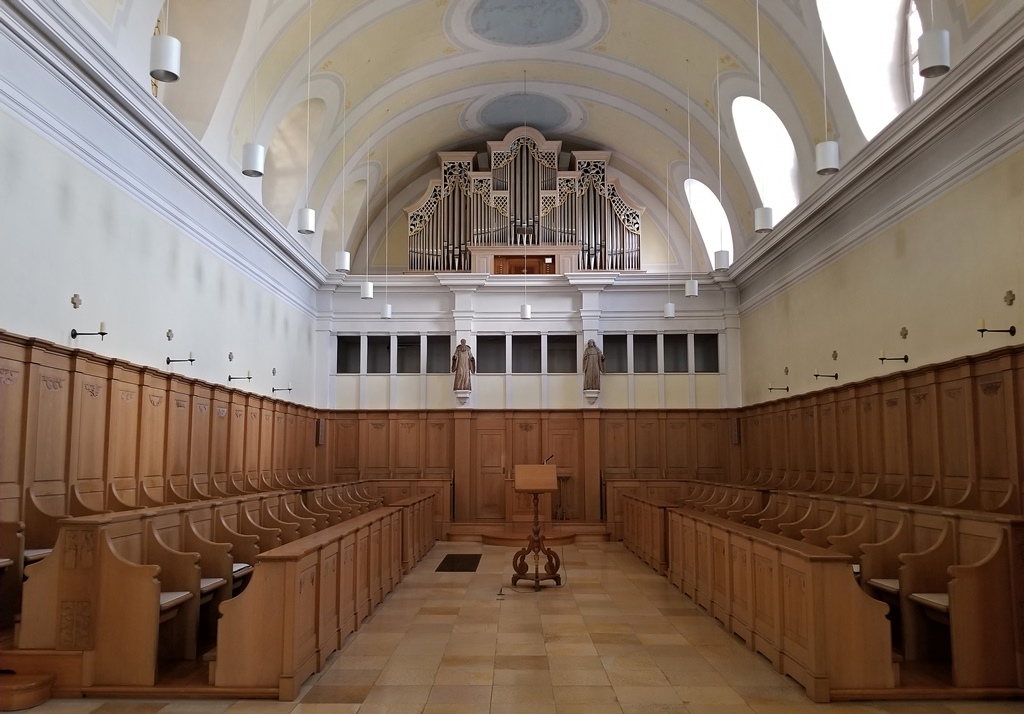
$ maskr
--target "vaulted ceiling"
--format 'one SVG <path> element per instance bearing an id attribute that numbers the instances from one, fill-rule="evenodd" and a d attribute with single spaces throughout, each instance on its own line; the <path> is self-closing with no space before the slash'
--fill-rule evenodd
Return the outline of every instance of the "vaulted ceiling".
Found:
<path id="1" fill-rule="evenodd" d="M 317 233 L 307 242 L 310 252 L 330 267 L 335 250 L 349 249 L 360 266 L 368 248 L 371 266 L 402 269 L 406 253 L 404 207 L 414 203 L 438 174 L 437 151 L 484 150 L 486 141 L 503 138 L 508 129 L 526 123 L 563 142 L 563 150 L 598 149 L 613 151 L 612 172 L 636 201 L 646 206 L 643 246 L 645 267 L 654 271 L 689 269 L 689 217 L 682 183 L 689 173 L 716 190 L 720 184 L 738 255 L 753 242 L 753 209 L 760 205 L 757 187 L 742 153 L 730 108 L 736 96 L 761 96 L 788 128 L 798 155 L 798 198 L 806 198 L 826 179 L 814 173 L 814 144 L 824 139 L 823 91 L 827 82 L 828 130 L 848 158 L 866 144 L 827 46 L 823 71 L 821 25 L 814 0 L 658 0 L 169 0 L 59 0 L 143 86 L 148 87 L 149 39 L 156 25 L 183 41 L 182 78 L 176 84 L 154 85 L 157 99 L 286 226 L 294 229 L 296 210 L 307 203 L 318 211 Z M 935 14 L 952 33 L 955 60 L 986 38 L 1013 4 L 989 0 L 935 0 Z M 254 136 L 270 149 L 264 178 L 248 179 L 240 174 L 242 145 Z M 708 253 L 694 226 L 694 268 L 709 269 Z M 686 154 L 688 93 L 693 157 Z M 863 51 L 888 51 L 866 37 Z M 389 255 L 383 254 L 387 228 Z"/>

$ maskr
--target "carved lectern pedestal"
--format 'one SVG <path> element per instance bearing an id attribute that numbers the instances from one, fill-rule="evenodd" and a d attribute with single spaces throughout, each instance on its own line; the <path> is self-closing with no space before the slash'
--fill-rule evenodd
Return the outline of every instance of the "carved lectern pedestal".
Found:
<path id="1" fill-rule="evenodd" d="M 514 554 L 512 563 L 515 573 L 512 577 L 511 583 L 514 587 L 520 580 L 533 581 L 535 592 L 541 589 L 540 583 L 545 580 L 553 580 L 556 585 L 561 585 L 560 566 L 560 560 L 556 552 L 544 546 L 544 538 L 540 531 L 539 510 L 539 494 L 557 491 L 557 473 L 555 465 L 516 465 L 515 470 L 515 491 L 532 493 L 534 514 L 533 529 L 525 547 Z M 543 574 L 540 565 L 541 554 L 546 557 Z M 532 555 L 533 574 L 530 571 L 530 555 Z"/>

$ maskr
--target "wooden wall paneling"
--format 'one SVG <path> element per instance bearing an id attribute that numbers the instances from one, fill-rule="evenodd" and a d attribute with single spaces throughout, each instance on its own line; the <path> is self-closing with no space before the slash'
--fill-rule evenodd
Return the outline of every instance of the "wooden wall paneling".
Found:
<path id="1" fill-rule="evenodd" d="M 299 467 L 299 439 L 298 432 L 299 426 L 297 416 L 297 408 L 293 405 L 289 404 L 285 406 L 285 469 L 290 473 L 296 473 Z"/>
<path id="2" fill-rule="evenodd" d="M 431 412 L 426 415 L 426 424 L 423 441 L 424 465 L 424 477 L 439 477 L 450 479 L 453 467 L 452 455 L 453 443 L 453 426 L 451 413 Z"/>
<path id="3" fill-rule="evenodd" d="M 979 361 L 975 366 L 975 422 L 976 454 L 978 465 L 980 505 L 983 510 L 1000 511 L 1019 511 L 1020 482 L 1018 469 L 1016 428 L 1012 376 L 1012 359 L 1008 353 L 1004 353 L 995 358 Z"/>
<path id="4" fill-rule="evenodd" d="M 840 482 L 837 461 L 837 440 L 838 432 L 835 393 L 830 391 L 819 396 L 816 400 L 814 420 L 817 426 L 815 430 L 816 452 L 816 490 L 837 493 L 846 493 L 853 484 Z"/>
<path id="5" fill-rule="evenodd" d="M 284 477 L 286 469 L 287 449 L 287 405 L 282 402 L 275 402 L 272 421 L 273 421 L 272 469 L 276 477 Z"/>
<path id="6" fill-rule="evenodd" d="M 798 427 L 800 432 L 801 466 L 799 486 L 802 490 L 812 490 L 818 478 L 817 470 L 818 458 L 817 450 L 818 444 L 816 437 L 814 401 L 815 397 L 809 395 L 800 398 L 799 422 Z"/>
<path id="7" fill-rule="evenodd" d="M 728 448 L 728 425 L 722 413 L 715 412 L 707 413 L 701 412 L 696 418 L 696 471 L 698 479 L 720 482 L 725 480 L 724 470 L 726 449 Z"/>
<path id="8" fill-rule="evenodd" d="M 390 478 L 390 420 L 388 412 L 362 412 L 360 454 L 361 458 L 359 478 L 364 479 Z"/>
<path id="9" fill-rule="evenodd" d="M 227 418 L 228 426 L 227 493 L 232 494 L 244 492 L 246 459 L 247 453 L 247 404 L 248 398 L 245 393 L 235 390 L 231 390 L 229 396 L 228 413 Z"/>
<path id="10" fill-rule="evenodd" d="M 141 374 L 138 463 L 137 467 L 139 496 L 137 502 L 143 505 L 165 502 L 165 484 L 167 419 L 169 404 L 169 377 L 166 373 L 144 368 Z"/>
<path id="11" fill-rule="evenodd" d="M 1016 417 L 1015 422 L 1017 430 L 1016 435 L 1016 469 L 1017 477 L 1016 488 L 1017 496 L 1015 512 L 1019 514 L 1024 513 L 1024 350 L 1013 353 L 1012 359 L 1013 371 L 1012 381 L 1015 386 L 1014 408 Z M 1024 632 L 1019 640 L 1024 648 Z M 1020 661 L 1020 667 L 1024 671 L 1024 661 Z M 1024 673 L 1022 673 L 1022 681 L 1024 681 Z M 1022 540 L 1018 537 L 1018 544 Z M 1024 593 L 1024 588 L 1019 592 Z"/>
<path id="12" fill-rule="evenodd" d="M 25 484 L 21 481 L 24 477 L 22 451 L 26 423 L 28 358 L 24 341 L 0 330 L 0 522 L 15 522 L 23 519 L 22 501 Z"/>
<path id="13" fill-rule="evenodd" d="M 137 454 L 139 439 L 139 423 L 141 408 L 141 368 L 120 360 L 113 360 L 110 367 L 109 412 L 109 424 L 106 466 L 107 488 L 111 489 L 122 502 L 131 505 L 138 505 L 138 489 Z"/>
<path id="14" fill-rule="evenodd" d="M 854 495 L 858 493 L 860 476 L 858 460 L 859 426 L 855 389 L 845 388 L 839 391 L 836 401 L 836 456 L 837 478 L 841 492 Z"/>
<path id="15" fill-rule="evenodd" d="M 189 462 L 189 497 L 208 497 L 212 494 L 211 485 L 211 440 L 213 428 L 213 390 L 210 385 L 197 383 L 193 385 L 191 404 Z"/>
<path id="16" fill-rule="evenodd" d="M 469 520 L 504 520 L 506 508 L 505 502 L 506 478 L 511 476 L 511 469 L 513 465 L 506 452 L 509 430 L 503 413 L 487 413 L 476 414 L 472 431 L 472 445 L 470 474 L 472 474 Z"/>
<path id="17" fill-rule="evenodd" d="M 874 496 L 879 493 L 882 480 L 882 439 L 881 398 L 878 382 L 873 382 L 866 385 L 858 386 L 856 390 L 859 446 L 858 452 L 860 468 L 860 491 L 858 495 L 863 497 Z"/>
<path id="18" fill-rule="evenodd" d="M 634 429 L 634 473 L 636 478 L 648 479 L 663 478 L 662 449 L 663 436 L 661 427 L 662 421 L 657 413 L 641 412 L 631 412 Z M 698 438 L 698 462 L 700 458 L 699 436 Z"/>
<path id="19" fill-rule="evenodd" d="M 771 407 L 762 414 L 759 420 L 761 435 L 761 461 L 766 483 L 768 475 L 772 475 L 772 482 L 778 483 L 781 478 L 783 484 L 795 483 L 798 478 L 799 470 L 795 456 L 792 451 L 789 435 L 789 413 L 785 403 L 779 403 Z"/>
<path id="20" fill-rule="evenodd" d="M 217 386 L 213 391 L 211 408 L 209 454 L 210 459 L 209 476 L 210 491 L 211 495 L 226 495 L 230 493 L 228 483 L 230 439 L 230 405 L 231 393 L 226 389 Z"/>
<path id="21" fill-rule="evenodd" d="M 39 497 L 47 494 L 59 497 L 48 510 L 52 513 L 70 513 L 70 503 L 64 500 L 73 486 L 77 486 L 81 499 L 87 506 L 95 510 L 103 510 L 106 498 L 105 485 L 106 450 L 108 437 L 110 379 L 108 360 L 89 353 L 78 351 L 71 358 L 71 376 L 70 383 L 71 413 L 67 447 L 67 468 L 66 481 L 32 484 L 32 491 Z"/>
<path id="22" fill-rule="evenodd" d="M 358 416 L 347 413 L 335 413 L 331 418 L 329 430 L 331 445 L 332 461 L 331 470 L 334 481 L 349 481 L 358 478 L 360 457 L 360 420 Z"/>
<path id="23" fill-rule="evenodd" d="M 634 475 L 630 460 L 631 450 L 631 443 L 628 416 L 626 412 L 609 411 L 602 413 L 601 436 L 600 444 L 602 452 L 601 469 L 603 479 L 632 478 Z"/>
<path id="24" fill-rule="evenodd" d="M 908 381 L 908 414 L 909 500 L 914 503 L 938 505 L 942 494 L 940 451 L 938 442 L 939 432 L 935 371 L 914 374 Z"/>
<path id="25" fill-rule="evenodd" d="M 257 395 L 248 394 L 243 396 L 244 413 L 242 419 L 244 423 L 244 443 L 242 461 L 242 478 L 240 482 L 246 491 L 252 491 L 259 490 L 259 483 L 260 429 L 261 424 L 260 415 L 263 398 Z"/>
<path id="26" fill-rule="evenodd" d="M 743 466 L 743 480 L 752 481 L 757 479 L 765 467 L 762 460 L 761 448 L 762 438 L 762 408 L 756 408 L 750 416 L 741 418 L 741 439 L 746 460 Z"/>
<path id="27" fill-rule="evenodd" d="M 693 415 L 686 413 L 668 412 L 665 418 L 665 459 L 664 470 L 665 478 L 672 479 L 694 479 L 696 472 L 695 434 L 696 424 Z"/>
<path id="28" fill-rule="evenodd" d="M 261 402 L 258 416 L 259 432 L 259 450 L 257 466 L 259 477 L 264 486 L 275 483 L 273 476 L 274 464 L 273 460 L 274 450 L 274 417 L 276 400 L 265 399 Z"/>
<path id="29" fill-rule="evenodd" d="M 393 465 L 392 476 L 396 478 L 421 478 L 423 474 L 423 451 L 424 433 L 426 426 L 426 412 L 395 412 L 393 416 L 393 436 L 395 445 L 392 461 Z"/>
<path id="30" fill-rule="evenodd" d="M 316 449 L 318 448 L 316 442 L 317 418 L 317 411 L 310 407 L 304 407 L 304 420 L 300 446 L 303 458 L 302 465 L 307 474 L 313 474 L 316 467 Z"/>
<path id="31" fill-rule="evenodd" d="M 939 429 L 938 446 L 941 468 L 941 504 L 969 508 L 980 508 L 980 497 L 974 446 L 975 442 L 973 425 L 974 401 L 969 364 L 960 364 L 953 367 L 939 370 L 936 397 Z"/>
<path id="32" fill-rule="evenodd" d="M 786 435 L 783 443 L 788 454 L 787 462 L 788 474 L 788 483 L 795 488 L 800 488 L 804 470 L 804 464 L 803 460 L 805 452 L 802 442 L 802 433 L 800 421 L 800 413 L 798 400 L 793 400 L 787 403 L 786 416 Z"/>
<path id="33" fill-rule="evenodd" d="M 908 500 L 909 462 L 908 435 L 908 420 L 906 378 L 901 375 L 882 380 L 880 387 L 882 404 L 883 460 L 883 468 L 882 491 L 876 496 L 883 499 L 904 501 Z"/>
<path id="34" fill-rule="evenodd" d="M 542 450 L 544 460 L 549 455 L 555 456 L 549 463 L 555 464 L 561 487 L 559 494 L 553 498 L 554 517 L 559 517 L 563 520 L 584 520 L 584 500 L 586 491 L 582 466 L 581 440 L 580 438 L 581 424 L 576 414 L 564 415 L 557 413 L 551 413 L 547 415 L 546 442 Z M 564 502 L 560 502 L 558 498 L 564 498 Z"/>
<path id="35" fill-rule="evenodd" d="M 191 382 L 177 376 L 172 375 L 169 380 L 167 412 L 165 462 L 164 468 L 165 480 L 165 492 L 163 500 L 170 502 L 195 496 L 190 493 L 189 474 L 189 461 L 193 386 Z"/>
<path id="36" fill-rule="evenodd" d="M 41 504 L 53 513 L 66 513 L 67 463 L 67 451 L 72 393 L 70 372 L 71 364 L 69 351 L 47 350 L 48 343 L 30 340 L 28 347 L 28 372 L 23 485 L 42 495 Z"/>
<path id="37" fill-rule="evenodd" d="M 531 412 L 509 412 L 506 423 L 511 457 L 506 465 L 505 504 L 505 519 L 511 521 L 532 522 L 533 517 L 532 495 L 516 492 L 513 487 L 516 466 L 522 464 L 539 464 L 549 453 L 541 453 L 546 441 L 545 424 L 541 413 Z M 554 498 L 552 494 L 539 497 L 539 512 L 542 520 L 551 518 Z"/>

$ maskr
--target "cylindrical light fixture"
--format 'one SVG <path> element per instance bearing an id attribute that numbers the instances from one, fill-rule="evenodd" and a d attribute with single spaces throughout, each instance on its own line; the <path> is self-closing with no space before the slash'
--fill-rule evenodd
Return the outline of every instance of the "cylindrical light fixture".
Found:
<path id="1" fill-rule="evenodd" d="M 520 315 L 521 319 L 526 320 L 531 319 L 532 313 L 532 308 L 530 304 L 525 304 L 525 303 L 521 305 L 521 310 Z"/>
<path id="2" fill-rule="evenodd" d="M 381 319 L 391 319 L 392 315 L 392 305 L 386 302 L 382 309 L 381 314 Z"/>
<path id="3" fill-rule="evenodd" d="M 664 305 L 664 314 L 663 312 L 665 318 L 674 318 L 676 315 L 676 307 L 674 303 L 670 302 L 666 302 Z"/>
<path id="4" fill-rule="evenodd" d="M 308 207 L 305 207 L 298 210 L 298 231 L 300 234 L 307 235 L 315 233 L 315 210 Z"/>
<path id="5" fill-rule="evenodd" d="M 351 254 L 347 251 L 339 251 L 335 253 L 335 272 L 346 273 L 350 271 L 351 265 Z"/>
<path id="6" fill-rule="evenodd" d="M 839 168 L 839 144 L 835 141 L 824 141 L 816 144 L 816 170 L 818 175 L 828 175 L 835 174 Z"/>
<path id="7" fill-rule="evenodd" d="M 763 233 L 770 232 L 774 227 L 771 207 L 759 207 L 754 209 L 754 224 L 756 233 Z"/>
<path id="8" fill-rule="evenodd" d="M 730 266 L 730 254 L 728 250 L 719 250 L 715 251 L 714 258 L 715 270 L 727 270 Z"/>
<path id="9" fill-rule="evenodd" d="M 684 292 L 685 297 L 698 297 L 698 281 L 695 279 L 690 279 L 685 281 Z"/>
<path id="10" fill-rule="evenodd" d="M 243 149 L 242 174 L 248 177 L 260 177 L 264 175 L 264 169 L 266 153 L 266 149 L 263 145 L 256 143 L 245 143 Z"/>
<path id="11" fill-rule="evenodd" d="M 151 39 L 150 70 L 150 76 L 158 81 L 167 83 L 176 82 L 180 78 L 181 44 L 177 38 L 169 35 L 154 35 Z"/>
<path id="12" fill-rule="evenodd" d="M 374 289 L 372 281 L 367 281 L 362 282 L 360 290 L 360 295 L 361 299 L 373 299 L 373 289 Z"/>
<path id="13" fill-rule="evenodd" d="M 950 39 L 948 30 L 940 29 L 934 29 L 925 32 L 920 36 L 918 45 L 919 75 L 925 78 L 932 78 L 940 76 L 948 72 L 951 66 L 950 53 Z"/>

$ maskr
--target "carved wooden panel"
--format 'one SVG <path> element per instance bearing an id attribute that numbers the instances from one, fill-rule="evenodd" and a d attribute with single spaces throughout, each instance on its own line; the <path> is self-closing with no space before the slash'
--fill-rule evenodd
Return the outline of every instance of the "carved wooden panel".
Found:
<path id="1" fill-rule="evenodd" d="M 432 416 L 427 418 L 425 440 L 425 466 L 428 473 L 450 474 L 453 465 L 451 458 L 451 444 L 452 434 L 450 418 L 437 416 Z"/>
<path id="2" fill-rule="evenodd" d="M 788 471 L 797 476 L 802 475 L 804 467 L 805 446 L 802 441 L 802 434 L 799 411 L 795 403 L 786 413 L 787 426 L 786 431 L 786 443 L 789 455 L 788 462 Z"/>
<path id="3" fill-rule="evenodd" d="M 286 448 L 287 444 L 286 419 L 285 404 L 275 404 L 272 420 L 273 426 L 272 469 L 276 471 L 283 471 L 286 467 Z M 359 442 L 356 438 L 355 443 Z"/>
<path id="4" fill-rule="evenodd" d="M 692 478 L 696 460 L 692 443 L 691 432 L 693 421 L 688 415 L 670 413 L 665 420 L 666 437 L 665 448 L 665 467 L 666 475 L 672 478 Z"/>
<path id="5" fill-rule="evenodd" d="M 836 454 L 837 470 L 837 477 L 840 483 L 844 485 L 843 492 L 853 487 L 858 472 L 857 455 L 858 433 L 858 416 L 856 399 L 851 397 L 836 402 L 836 420 L 837 442 Z"/>
<path id="6" fill-rule="evenodd" d="M 230 479 L 237 484 L 241 484 L 245 467 L 246 447 L 246 430 L 247 424 L 245 395 L 240 393 L 234 393 L 229 397 L 227 420 L 228 426 L 227 471 Z"/>
<path id="7" fill-rule="evenodd" d="M 166 380 L 163 385 L 144 385 L 141 390 L 138 474 L 141 488 L 145 489 L 154 500 L 164 501 L 164 477 L 168 399 Z"/>
<path id="8" fill-rule="evenodd" d="M 816 475 L 817 461 L 815 433 L 815 417 L 813 405 L 803 405 L 800 410 L 799 415 L 800 448 L 801 452 L 800 461 L 801 465 L 800 474 L 800 488 L 809 488 L 814 481 Z"/>
<path id="9" fill-rule="evenodd" d="M 0 521 L 9 522 L 21 520 L 21 512 L 22 442 L 25 427 L 26 369 L 20 347 L 0 343 Z"/>
<path id="10" fill-rule="evenodd" d="M 612 478 L 625 478 L 633 476 L 630 460 L 630 439 L 628 419 L 624 413 L 618 412 L 603 414 L 601 430 L 602 467 L 605 479 Z"/>
<path id="11" fill-rule="evenodd" d="M 837 439 L 838 435 L 836 405 L 833 401 L 826 401 L 818 406 L 818 431 L 817 438 L 818 442 L 817 463 L 818 472 L 823 484 L 836 483 L 838 479 L 837 456 Z"/>
<path id="12" fill-rule="evenodd" d="M 881 396 L 882 407 L 883 457 L 884 489 L 879 495 L 884 498 L 898 497 L 902 500 L 907 497 L 906 491 L 908 476 L 908 440 L 906 398 L 906 393 L 901 390 L 884 392 Z"/>
<path id="13" fill-rule="evenodd" d="M 245 424 L 243 470 L 246 474 L 259 472 L 260 468 L 260 434 L 262 425 L 260 403 L 260 398 L 250 397 L 249 402 L 245 409 L 243 417 Z"/>
<path id="14" fill-rule="evenodd" d="M 942 477 L 943 495 L 942 502 L 948 506 L 961 502 L 967 496 L 974 480 L 972 450 L 973 443 L 970 387 L 966 380 L 957 380 L 940 384 L 938 394 L 940 434 L 939 448 L 943 471 Z"/>
<path id="15" fill-rule="evenodd" d="M 790 442 L 788 424 L 789 420 L 787 410 L 779 409 L 764 415 L 762 421 L 762 429 L 768 431 L 768 435 L 763 441 L 764 452 L 763 456 L 765 468 L 779 474 L 787 473 L 790 469 L 799 471 L 796 460 L 796 455 L 792 453 L 793 448 L 798 442 Z"/>
<path id="16" fill-rule="evenodd" d="M 31 477 L 24 485 L 33 486 L 49 482 L 53 484 L 48 493 L 64 493 L 67 469 L 66 461 L 70 403 L 70 378 L 67 370 L 55 366 L 37 365 L 29 372 L 35 377 L 29 384 L 29 414 L 36 417 L 26 425 L 28 448 L 26 467 Z M 64 512 L 63 495 L 57 504 L 59 508 L 52 512 Z"/>
<path id="17" fill-rule="evenodd" d="M 78 358 L 75 362 L 75 372 L 73 382 L 71 425 L 68 447 L 68 486 L 76 484 L 84 499 L 91 507 L 102 509 L 104 501 L 106 454 L 108 427 L 109 391 L 112 383 L 108 379 L 107 365 Z M 42 490 L 37 483 L 32 490 L 38 494 Z M 52 512 L 66 512 L 66 508 L 61 508 Z M 63 483 L 59 492 L 65 492 Z"/>
<path id="18" fill-rule="evenodd" d="M 515 418 L 512 422 L 512 461 L 510 467 L 519 464 L 533 464 L 540 463 L 548 454 L 541 454 L 542 437 L 540 419 L 536 416 L 521 418 Z"/>
<path id="19" fill-rule="evenodd" d="M 555 506 L 561 505 L 562 509 L 561 514 L 563 518 L 579 518 L 583 510 L 584 482 L 580 461 L 578 434 L 575 423 L 569 420 L 552 420 L 549 424 L 548 447 L 544 459 L 550 454 L 555 457 L 548 463 L 556 465 L 557 474 L 562 484 L 561 497 L 565 500 L 560 505 L 557 501 L 558 496 L 554 496 Z"/>
<path id="20" fill-rule="evenodd" d="M 862 483 L 862 495 L 871 492 L 881 478 L 882 466 L 882 437 L 881 398 L 876 394 L 858 396 L 858 427 L 860 468 Z"/>
<path id="21" fill-rule="evenodd" d="M 699 477 L 715 478 L 723 474 L 723 457 L 726 447 L 725 422 L 718 418 L 697 418 L 697 472 Z"/>
<path id="22" fill-rule="evenodd" d="M 354 417 L 341 417 L 333 414 L 330 423 L 330 433 L 332 452 L 333 471 L 335 475 L 354 475 L 358 473 L 359 459 L 359 420 Z"/>
<path id="23" fill-rule="evenodd" d="M 222 488 L 226 488 L 228 469 L 230 415 L 230 404 L 225 398 L 227 394 L 217 391 L 211 405 L 210 452 L 210 478 Z"/>
<path id="24" fill-rule="evenodd" d="M 212 400 L 208 393 L 197 391 L 194 395 L 192 401 L 191 443 L 190 454 L 190 471 L 198 484 L 205 487 L 209 480 L 211 452 L 210 445 L 213 420 L 213 405 Z"/>
<path id="25" fill-rule="evenodd" d="M 915 386 L 908 391 L 909 401 L 908 415 L 909 419 L 910 500 L 915 502 L 938 503 L 941 492 L 937 459 L 938 451 L 937 437 L 938 433 L 938 415 L 935 403 L 935 388 L 931 384 L 924 386 Z"/>
<path id="26" fill-rule="evenodd" d="M 273 404 L 268 402 L 263 405 L 259 412 L 259 451 L 258 468 L 261 473 L 272 471 L 274 467 L 273 459 L 274 439 L 274 411 Z"/>
<path id="27" fill-rule="evenodd" d="M 396 472 L 410 473 L 415 475 L 420 473 L 422 468 L 421 453 L 421 429 L 425 423 L 415 416 L 404 418 L 400 416 L 396 419 L 396 431 L 397 441 L 395 453 L 395 462 Z"/>
<path id="28" fill-rule="evenodd" d="M 127 369 L 114 368 L 117 378 L 110 381 L 109 406 L 109 443 L 107 457 L 107 482 L 113 485 L 125 502 L 132 504 L 136 503 L 135 496 L 137 485 L 137 456 L 141 399 L 138 373 Z"/>
<path id="29" fill-rule="evenodd" d="M 638 477 L 648 478 L 661 476 L 661 437 L 660 420 L 657 415 L 642 413 L 637 413 L 635 420 L 635 464 Z M 698 446 L 698 460 L 700 457 L 700 450 Z"/>
<path id="30" fill-rule="evenodd" d="M 378 477 L 390 477 L 389 458 L 389 447 L 390 427 L 388 417 L 383 414 L 374 414 L 365 419 L 365 460 L 362 465 L 364 475 L 374 474 Z"/>
<path id="31" fill-rule="evenodd" d="M 169 483 L 173 485 L 179 494 L 185 495 L 189 492 L 186 487 L 188 476 L 190 429 L 191 395 L 185 391 L 188 386 L 175 380 L 168 395 L 167 418 L 167 438 L 165 474 Z"/>
<path id="32" fill-rule="evenodd" d="M 1010 446 L 1015 440 L 1013 434 L 1013 409 L 1009 373 L 999 372 L 978 377 L 975 390 L 976 450 L 982 508 L 994 508 L 1011 487 L 1011 473 L 1016 474 L 1017 465 L 1012 457 L 1014 450 Z"/>

